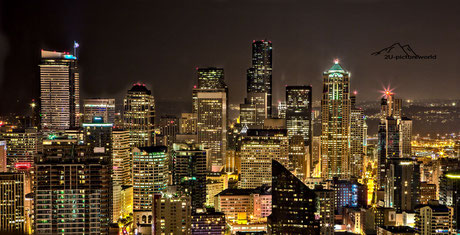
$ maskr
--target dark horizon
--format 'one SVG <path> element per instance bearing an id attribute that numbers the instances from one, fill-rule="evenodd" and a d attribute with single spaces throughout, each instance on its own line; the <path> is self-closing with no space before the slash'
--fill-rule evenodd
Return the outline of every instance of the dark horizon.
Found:
<path id="1" fill-rule="evenodd" d="M 116 98 L 118 105 L 133 83 L 144 82 L 152 90 L 158 102 L 191 103 L 191 90 L 196 81 L 196 67 L 223 67 L 230 94 L 230 102 L 234 104 L 241 103 L 246 94 L 246 71 L 251 65 L 251 44 L 253 40 L 270 39 L 273 43 L 273 105 L 284 98 L 284 85 L 312 85 L 314 101 L 320 100 L 322 72 L 330 68 L 337 57 L 343 68 L 351 73 L 352 90 L 358 90 L 358 102 L 374 100 L 378 102 L 381 88 L 391 84 L 397 96 L 406 99 L 458 99 L 460 82 L 458 69 L 460 32 L 455 28 L 460 16 L 456 13 L 460 6 L 458 1 L 441 4 L 429 1 L 368 1 L 358 0 L 313 2 L 272 0 L 264 2 L 258 0 L 244 1 L 204 0 L 197 1 L 151 2 L 138 0 L 129 2 L 121 1 L 81 1 L 77 2 L 41 1 L 25 4 L 9 1 L 2 1 L 2 10 L 0 38 L 0 82 L 1 114 L 24 110 L 32 99 L 39 99 L 39 86 L 38 67 L 40 49 L 71 51 L 74 39 L 80 43 L 79 56 L 82 98 L 101 97 Z M 371 54 L 397 43 L 407 45 L 419 55 L 436 55 L 436 60 L 389 60 Z"/>

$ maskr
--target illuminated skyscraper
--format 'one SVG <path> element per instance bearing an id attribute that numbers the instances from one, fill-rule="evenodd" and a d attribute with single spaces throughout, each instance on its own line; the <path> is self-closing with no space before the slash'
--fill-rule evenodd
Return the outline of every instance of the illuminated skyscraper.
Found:
<path id="1" fill-rule="evenodd" d="M 0 230 L 2 233 L 13 234 L 22 234 L 26 232 L 25 219 L 25 207 L 24 202 L 25 198 L 24 187 L 24 175 L 19 173 L 6 173 L 2 172 L 0 175 Z"/>
<path id="2" fill-rule="evenodd" d="M 223 69 L 217 68 L 203 68 L 198 70 L 198 88 L 193 89 L 193 110 L 197 117 L 197 130 L 198 142 L 204 145 L 204 147 L 210 149 L 210 161 L 212 166 L 223 166 L 225 163 L 225 159 L 227 140 L 227 123 L 228 101 L 228 89 L 224 82 Z M 217 77 L 210 78 L 211 75 Z"/>
<path id="3" fill-rule="evenodd" d="M 155 108 L 154 97 L 144 84 L 137 83 L 129 90 L 124 100 L 124 129 L 129 130 L 130 132 L 130 144 L 134 147 L 138 147 L 151 146 L 153 143 Z"/>
<path id="4" fill-rule="evenodd" d="M 94 98 L 92 99 L 84 99 L 83 102 L 83 122 L 86 123 L 91 123 L 94 117 L 102 117 L 105 123 L 114 123 L 115 121 L 115 99 L 110 99 Z"/>
<path id="5" fill-rule="evenodd" d="M 392 117 L 396 119 L 403 117 L 402 116 L 402 100 L 400 99 L 396 99 L 392 90 L 388 88 L 383 91 L 383 96 L 381 100 L 381 113 L 380 111 L 381 122 L 384 122 L 387 117 Z"/>
<path id="6" fill-rule="evenodd" d="M 169 146 L 173 145 L 172 144 L 175 140 L 176 135 L 179 131 L 179 121 L 177 117 L 172 115 L 164 115 L 162 116 L 161 116 L 158 124 L 158 128 L 160 132 L 160 134 L 164 139 L 165 145 Z M 156 143 L 157 146 L 160 143 Z"/>
<path id="7" fill-rule="evenodd" d="M 273 177 L 272 188 L 272 214 L 268 217 L 269 223 L 269 234 L 320 234 L 320 225 L 319 220 L 315 219 L 318 212 L 318 208 L 317 197 L 314 191 L 308 187 L 281 164 L 273 159 L 272 170 Z"/>
<path id="8" fill-rule="evenodd" d="M 6 141 L 0 141 L 0 172 L 7 172 L 7 145 Z"/>
<path id="9" fill-rule="evenodd" d="M 350 126 L 350 116 L 351 106 L 349 80 L 350 74 L 343 69 L 336 60 L 334 64 L 328 71 L 323 73 L 323 93 L 321 105 L 322 121 L 321 143 L 322 171 L 322 176 L 325 178 L 339 177 L 340 178 L 347 178 L 350 174 L 349 163 L 350 165 L 349 156 Z"/>
<path id="10" fill-rule="evenodd" d="M 423 205 L 417 206 L 416 211 L 416 234 L 424 235 L 441 234 L 456 234 L 453 224 L 453 220 L 454 208 L 443 205 L 439 205 L 439 201 L 432 201 L 427 205 Z"/>
<path id="11" fill-rule="evenodd" d="M 294 151 L 290 151 L 290 160 L 293 165 L 293 169 L 295 170 L 296 176 L 302 179 L 309 177 L 312 169 L 311 165 L 312 161 L 311 157 L 312 127 L 312 86 L 286 86 L 286 119 L 287 133 L 289 138 L 291 149 Z M 297 142 L 295 139 L 296 136 L 300 136 L 303 140 L 303 149 L 298 140 Z M 295 145 L 299 149 L 292 149 Z"/>
<path id="12" fill-rule="evenodd" d="M 259 187 L 264 184 L 271 185 L 271 179 L 272 159 L 280 162 L 287 167 L 289 164 L 289 158 L 288 154 L 289 148 L 289 143 L 286 129 L 273 129 L 269 130 L 261 129 L 249 129 L 246 136 L 243 137 L 241 141 L 241 146 L 239 155 L 241 161 L 240 188 L 245 189 L 251 189 Z"/>
<path id="13" fill-rule="evenodd" d="M 132 150 L 133 166 L 133 191 L 134 197 L 133 201 L 134 215 L 134 224 L 152 224 L 153 195 L 156 193 L 160 193 L 165 192 L 168 182 L 168 164 L 167 147 L 163 146 L 156 146 L 154 147 L 137 147 Z"/>
<path id="14" fill-rule="evenodd" d="M 79 72 L 76 57 L 65 52 L 56 52 L 41 50 L 40 77 L 40 94 L 41 106 L 40 104 L 41 126 L 42 130 L 46 132 L 51 132 L 68 129 L 79 126 L 80 105 L 79 76 Z"/>
<path id="15" fill-rule="evenodd" d="M 392 117 L 387 117 L 384 123 L 380 123 L 379 127 L 378 138 L 378 184 L 379 187 L 383 187 L 385 185 L 386 175 L 388 171 L 388 166 L 387 164 L 388 158 L 394 157 L 397 158 L 401 156 L 400 134 L 399 127 L 399 120 Z"/>
<path id="16" fill-rule="evenodd" d="M 113 174 L 113 181 L 118 183 L 122 185 L 132 185 L 132 161 L 130 155 L 130 142 L 129 131 L 123 130 L 114 129 L 112 132 L 112 152 Z"/>
<path id="17" fill-rule="evenodd" d="M 363 173 L 363 164 L 364 164 L 363 160 L 367 150 L 367 125 L 365 119 L 364 110 L 353 106 L 351 110 L 350 117 L 351 122 L 350 131 L 350 163 L 351 171 L 352 175 L 359 178 Z"/>
<path id="18" fill-rule="evenodd" d="M 272 45 L 271 41 L 265 40 L 259 41 L 253 41 L 252 46 L 252 67 L 247 70 L 247 86 L 248 100 L 250 93 L 266 93 L 266 112 L 270 118 L 272 114 Z"/>
<path id="19" fill-rule="evenodd" d="M 412 120 L 409 118 L 405 117 L 401 117 L 399 125 L 400 135 L 400 141 L 402 154 L 402 157 L 412 157 L 412 148 L 411 144 L 412 138 Z"/>
<path id="20" fill-rule="evenodd" d="M 173 143 L 172 160 L 172 174 L 173 184 L 177 186 L 177 190 L 191 196 L 191 203 L 193 211 L 194 211 L 198 208 L 202 209 L 206 201 L 206 175 L 209 168 L 207 165 L 207 153 L 208 151 L 203 148 L 203 145 L 199 144 Z"/>

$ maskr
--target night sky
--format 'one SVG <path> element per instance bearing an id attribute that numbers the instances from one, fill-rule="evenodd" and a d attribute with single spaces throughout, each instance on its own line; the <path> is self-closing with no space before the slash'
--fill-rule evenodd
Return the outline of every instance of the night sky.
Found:
<path id="1" fill-rule="evenodd" d="M 153 91 L 157 101 L 182 104 L 177 106 L 181 112 L 191 111 L 191 90 L 196 81 L 195 67 L 206 66 L 216 66 L 225 68 L 225 78 L 229 87 L 231 103 L 241 103 L 246 93 L 246 70 L 251 64 L 251 44 L 253 40 L 270 39 L 273 43 L 273 83 L 274 103 L 284 97 L 284 85 L 313 84 L 314 99 L 320 99 L 322 73 L 331 66 L 335 58 L 339 58 L 342 66 L 351 73 L 352 89 L 359 91 L 358 100 L 379 100 L 381 87 L 391 84 L 397 96 L 408 99 L 460 98 L 460 0 L 436 1 L 406 0 L 402 1 L 352 0 L 333 1 L 327 0 L 244 0 L 238 1 L 212 0 L 161 1 L 147 0 L 29 1 L 3 0 L 1 6 L 0 53 L 0 114 L 19 112 L 26 108 L 31 99 L 39 97 L 39 85 L 38 66 L 40 49 L 61 50 L 71 50 L 73 41 L 80 43 L 81 98 L 102 97 L 115 97 L 119 103 L 130 86 L 136 82 L 144 82 Z M 436 55 L 436 60 L 386 60 L 382 57 L 370 54 L 396 43 L 409 44 L 418 55 Z"/>

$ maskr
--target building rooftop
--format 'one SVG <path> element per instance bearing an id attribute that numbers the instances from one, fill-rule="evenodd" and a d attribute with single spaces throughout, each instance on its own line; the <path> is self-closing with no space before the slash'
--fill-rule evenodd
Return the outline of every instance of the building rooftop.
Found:
<path id="1" fill-rule="evenodd" d="M 132 85 L 134 86 L 127 92 L 144 92 L 149 95 L 151 95 L 151 91 L 146 88 L 145 84 L 137 83 Z"/>
<path id="2" fill-rule="evenodd" d="M 166 153 L 168 149 L 166 146 L 151 146 L 147 147 L 138 147 L 139 150 L 143 152 L 151 153 L 155 153 L 162 152 Z"/>

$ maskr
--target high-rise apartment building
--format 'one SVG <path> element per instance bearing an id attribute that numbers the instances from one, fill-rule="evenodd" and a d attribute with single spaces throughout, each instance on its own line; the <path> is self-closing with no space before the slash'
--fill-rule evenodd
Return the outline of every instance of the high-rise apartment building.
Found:
<path id="1" fill-rule="evenodd" d="M 204 147 L 210 149 L 210 161 L 212 166 L 223 166 L 225 163 L 225 159 L 227 140 L 227 123 L 228 101 L 228 89 L 224 81 L 223 69 L 210 67 L 212 68 L 206 68 L 198 69 L 198 87 L 193 89 L 193 113 L 197 115 L 197 130 L 198 142 L 204 145 Z M 211 76 L 215 76 L 211 80 Z"/>
<path id="2" fill-rule="evenodd" d="M 325 178 L 339 177 L 340 178 L 347 178 L 350 174 L 349 148 L 350 136 L 350 113 L 351 109 L 350 90 L 349 80 L 351 75 L 344 70 L 336 60 L 334 64 L 328 71 L 323 73 L 323 92 L 321 104 L 322 123 L 321 146 L 322 168 L 322 176 Z"/>
<path id="3" fill-rule="evenodd" d="M 270 118 L 272 114 L 272 45 L 271 41 L 265 40 L 260 41 L 253 41 L 252 46 L 252 66 L 247 71 L 247 93 L 266 93 L 266 102 L 264 102 L 266 105 L 265 111 Z"/>
<path id="4" fill-rule="evenodd" d="M 272 167 L 273 178 L 272 187 L 272 214 L 268 217 L 269 234 L 320 234 L 320 222 L 315 218 L 318 211 L 317 204 L 317 197 L 314 191 L 297 178 L 279 162 L 273 160 Z"/>
<path id="5" fill-rule="evenodd" d="M 26 232 L 25 204 L 24 179 L 24 175 L 20 173 L 8 173 L 2 172 L 0 175 L 0 229 L 1 233 L 22 234 Z"/>
<path id="6" fill-rule="evenodd" d="M 241 165 L 239 187 L 245 189 L 251 189 L 259 187 L 265 184 L 270 185 L 272 181 L 271 179 L 272 159 L 281 162 L 284 166 L 289 166 L 289 157 L 288 153 L 289 149 L 289 143 L 286 129 L 249 129 L 241 141 L 241 146 L 239 154 Z"/>
<path id="7" fill-rule="evenodd" d="M 138 147 L 151 146 L 153 143 L 154 128 L 155 108 L 154 98 L 150 90 L 148 90 L 144 84 L 137 83 L 128 91 L 126 96 L 124 100 L 124 128 L 130 132 L 130 142 L 132 147 Z"/>
<path id="8" fill-rule="evenodd" d="M 58 52 L 41 50 L 40 77 L 40 99 L 41 103 L 40 107 L 41 127 L 44 132 L 51 132 L 68 129 L 79 126 L 80 101 L 79 78 L 79 71 L 76 57 L 65 52 Z"/>
<path id="9" fill-rule="evenodd" d="M 106 123 L 114 123 L 115 121 L 115 99 L 93 98 L 91 99 L 84 99 L 83 102 L 83 123 L 91 123 L 94 117 L 102 117 L 103 121 Z"/>

